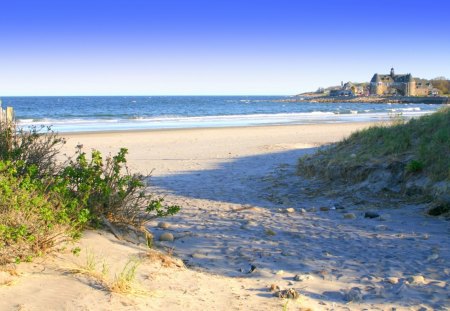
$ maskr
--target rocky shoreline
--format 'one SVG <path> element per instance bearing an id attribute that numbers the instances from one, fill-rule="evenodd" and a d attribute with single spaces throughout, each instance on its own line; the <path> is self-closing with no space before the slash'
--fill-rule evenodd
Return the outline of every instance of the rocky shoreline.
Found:
<path id="1" fill-rule="evenodd" d="M 413 103 L 436 104 L 450 104 L 450 101 L 448 97 L 427 97 L 405 96 L 400 97 L 398 96 L 395 97 L 391 96 L 310 96 L 306 96 L 299 95 L 286 99 L 280 101 L 282 102 L 290 102 L 325 103 Z"/>

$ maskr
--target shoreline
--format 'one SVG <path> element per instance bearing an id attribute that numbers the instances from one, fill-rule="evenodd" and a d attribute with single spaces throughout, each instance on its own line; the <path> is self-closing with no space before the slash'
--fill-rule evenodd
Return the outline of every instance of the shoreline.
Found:
<path id="1" fill-rule="evenodd" d="M 316 103 L 360 103 L 375 104 L 402 103 L 406 104 L 411 103 L 415 104 L 419 103 L 428 104 L 439 104 L 446 105 L 450 104 L 450 97 L 436 96 L 437 97 L 425 96 L 400 96 L 396 97 L 390 96 L 318 96 L 304 95 L 304 96 L 300 94 L 288 99 L 280 100 L 280 102 L 293 102 Z"/>
<path id="2" fill-rule="evenodd" d="M 293 124 L 289 123 L 283 124 L 263 125 L 247 126 L 233 126 L 211 127 L 202 127 L 180 128 L 169 128 L 147 129 L 132 129 L 128 130 L 124 129 L 116 130 L 87 131 L 61 132 L 56 132 L 61 136 L 76 136 L 91 135 L 100 134 L 98 135 L 107 134 L 115 134 L 113 133 L 122 134 L 143 134 L 148 133 L 171 132 L 188 132 L 216 130 L 240 130 L 259 129 L 299 127 L 315 127 L 325 125 L 323 126 L 331 127 L 335 125 L 350 125 L 355 124 L 363 126 L 382 124 L 390 121 L 379 120 L 370 122 L 366 121 L 348 121 L 328 123 L 315 123 Z"/>

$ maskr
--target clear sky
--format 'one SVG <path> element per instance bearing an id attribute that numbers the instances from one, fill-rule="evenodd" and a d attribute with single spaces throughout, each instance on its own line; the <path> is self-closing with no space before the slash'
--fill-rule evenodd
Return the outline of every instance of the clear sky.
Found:
<path id="1" fill-rule="evenodd" d="M 365 1 L 343 0 L 329 1 L 273 0 L 16 0 L 0 0 L 0 96 L 21 95 L 228 95 L 236 94 L 287 95 L 338 84 L 342 81 L 367 82 L 375 72 L 388 73 L 392 65 L 398 73 L 412 73 L 415 77 L 432 78 L 439 76 L 450 77 L 450 4 L 448 0 L 387 0 Z"/>

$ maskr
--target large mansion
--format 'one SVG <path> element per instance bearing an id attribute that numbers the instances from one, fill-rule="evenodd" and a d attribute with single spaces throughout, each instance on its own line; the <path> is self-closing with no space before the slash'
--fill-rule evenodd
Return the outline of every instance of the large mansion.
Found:
<path id="1" fill-rule="evenodd" d="M 390 74 L 383 75 L 379 74 L 374 74 L 370 82 L 369 89 L 370 95 L 391 95 L 414 96 L 423 96 L 432 95 L 433 91 L 432 83 L 413 78 L 412 74 L 395 74 L 394 69 L 395 68 L 391 68 Z"/>

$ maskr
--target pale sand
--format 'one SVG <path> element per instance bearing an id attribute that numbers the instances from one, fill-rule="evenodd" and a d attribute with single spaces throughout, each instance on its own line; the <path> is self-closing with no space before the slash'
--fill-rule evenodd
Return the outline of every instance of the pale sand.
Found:
<path id="1" fill-rule="evenodd" d="M 294 288 L 301 293 L 301 299 L 287 302 L 287 310 L 295 310 L 310 307 L 314 310 L 390 310 L 445 309 L 449 308 L 450 245 L 449 222 L 425 216 L 421 206 L 399 206 L 387 203 L 381 208 L 355 204 L 351 198 L 323 188 L 323 195 L 311 196 L 314 184 L 295 176 L 295 164 L 300 156 L 320 145 L 337 141 L 368 124 L 352 124 L 315 125 L 104 133 L 68 135 L 67 153 L 72 153 L 76 144 L 81 143 L 87 151 L 94 147 L 104 152 L 116 152 L 121 146 L 129 149 L 129 164 L 133 171 L 147 173 L 152 172 L 152 190 L 166 196 L 166 202 L 182 205 L 182 210 L 178 215 L 162 220 L 170 224 L 170 229 L 159 229 L 155 221 L 148 226 L 157 239 L 162 232 L 171 232 L 175 237 L 175 242 L 156 242 L 158 247 L 183 260 L 188 268 L 173 266 L 165 267 L 157 258 L 145 259 L 146 248 L 117 240 L 110 234 L 103 232 L 87 232 L 79 244 L 82 250 L 79 258 L 68 251 L 78 245 L 70 246 L 61 254 L 19 266 L 20 277 L 0 273 L 0 310 L 282 310 L 287 301 L 272 296 L 268 288 L 272 283 L 284 288 Z M 105 260 L 111 268 L 107 275 L 114 275 L 132 256 L 141 258 L 137 279 L 145 293 L 139 296 L 127 296 L 109 293 L 89 277 L 67 273 L 85 262 L 87 253 L 96 253 L 98 263 Z M 383 221 L 363 218 L 366 208 L 381 213 Z M 344 213 L 354 213 L 357 219 L 344 219 Z M 293 213 L 284 213 L 289 206 L 297 210 Z M 300 274 L 303 281 L 294 281 L 295 274 Z M 256 266 L 256 271 L 249 273 L 250 265 Z M 301 208 L 313 210 L 302 214 Z M 321 212 L 320 207 L 332 208 Z"/>

